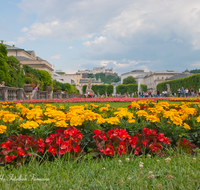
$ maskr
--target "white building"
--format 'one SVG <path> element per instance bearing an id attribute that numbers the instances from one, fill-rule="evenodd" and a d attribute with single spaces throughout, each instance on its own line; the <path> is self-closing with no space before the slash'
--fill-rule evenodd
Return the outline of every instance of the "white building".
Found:
<path id="1" fill-rule="evenodd" d="M 150 72 L 149 74 L 145 75 L 139 75 L 135 77 L 135 78 L 138 83 L 147 85 L 147 90 L 152 92 L 156 92 L 157 88 L 157 85 L 162 82 L 175 75 L 177 75 L 181 73 L 176 71 L 170 70 L 160 70 L 162 71 Z"/>
<path id="2" fill-rule="evenodd" d="M 126 73 L 122 74 L 121 77 L 121 84 L 123 84 L 123 79 L 127 78 L 128 76 L 132 76 L 136 79 L 137 83 L 138 83 L 142 84 L 147 85 L 147 90 L 153 92 L 155 92 L 158 84 L 162 82 L 175 75 L 177 75 L 181 73 L 173 70 L 164 70 L 153 72 L 144 72 L 144 70 L 133 70 L 133 71 Z"/>
<path id="3" fill-rule="evenodd" d="M 75 79 L 70 76 L 66 76 L 60 75 L 54 72 L 52 72 L 52 78 L 57 81 L 61 83 L 64 83 L 75 84 Z"/>
<path id="4" fill-rule="evenodd" d="M 86 73 L 90 74 L 105 73 L 112 73 L 113 74 L 114 73 L 113 68 L 109 69 L 105 69 L 105 67 L 97 67 L 93 68 L 93 70 L 78 70 L 77 74 L 78 73 Z"/>
<path id="5" fill-rule="evenodd" d="M 144 70 L 133 70 L 133 71 L 121 74 L 121 84 L 123 84 L 123 80 L 128 77 L 131 76 L 133 76 L 135 78 L 140 75 L 144 76 L 150 73 L 151 72 L 144 72 Z"/>

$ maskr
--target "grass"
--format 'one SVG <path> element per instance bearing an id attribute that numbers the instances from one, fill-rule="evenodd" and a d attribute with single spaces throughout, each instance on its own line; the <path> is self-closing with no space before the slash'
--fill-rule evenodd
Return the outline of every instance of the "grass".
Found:
<path id="1" fill-rule="evenodd" d="M 193 155 L 174 153 L 169 156 L 171 160 L 168 164 L 166 161 L 166 157 L 160 157 L 156 156 L 151 158 L 147 156 L 136 157 L 128 155 L 122 157 L 106 158 L 99 160 L 95 160 L 87 155 L 80 161 L 64 161 L 64 159 L 58 159 L 53 162 L 47 162 L 41 165 L 37 163 L 31 163 L 27 166 L 19 166 L 18 168 L 6 169 L 6 167 L 1 167 L 0 186 L 1 189 L 13 189 L 17 190 L 28 189 L 70 189 L 74 190 L 83 189 L 139 189 L 143 190 L 152 189 L 190 190 L 188 189 L 195 190 L 200 188 L 200 153 L 193 157 Z M 143 167 L 139 168 L 140 162 L 143 162 Z M 129 162 L 125 159 L 130 158 Z"/>
<path id="2" fill-rule="evenodd" d="M 84 102 L 80 103 L 49 103 L 56 106 L 57 106 L 61 105 L 69 107 L 70 106 L 78 106 L 87 104 L 90 105 L 90 104 L 101 105 L 109 104 L 112 107 L 118 108 L 122 107 L 123 108 L 128 108 L 126 107 L 132 103 L 130 102 L 109 102 L 105 103 L 89 102 Z M 172 102 L 164 100 L 158 102 L 168 102 L 170 104 L 181 104 L 181 102 Z M 33 104 L 36 106 L 38 105 L 42 107 L 43 107 L 48 103 L 37 103 Z M 23 103 L 24 106 L 27 106 L 31 103 Z"/>

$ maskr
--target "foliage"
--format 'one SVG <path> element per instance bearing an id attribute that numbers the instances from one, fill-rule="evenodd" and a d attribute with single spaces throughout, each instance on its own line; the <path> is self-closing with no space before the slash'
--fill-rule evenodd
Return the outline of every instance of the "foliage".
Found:
<path id="1" fill-rule="evenodd" d="M 24 80 L 26 85 L 27 84 L 32 83 L 32 78 L 31 77 L 26 77 Z"/>
<path id="2" fill-rule="evenodd" d="M 194 149 L 196 147 L 195 144 L 192 143 L 184 138 L 180 139 L 179 139 L 177 143 L 177 146 L 186 152 L 190 154 L 191 154 L 193 148 Z"/>
<path id="3" fill-rule="evenodd" d="M 59 129 L 57 129 L 57 133 L 55 134 L 50 134 L 50 137 L 47 137 L 45 141 L 46 144 L 47 142 L 47 151 L 48 153 L 53 155 L 54 156 L 58 155 L 62 155 L 66 153 L 76 153 L 72 155 L 75 155 L 76 157 L 83 151 L 80 147 L 81 141 L 83 136 L 81 132 L 74 127 L 68 127 L 67 130 Z"/>
<path id="4" fill-rule="evenodd" d="M 51 76 L 47 71 L 36 69 L 33 68 L 28 66 L 29 65 L 23 65 L 23 68 L 25 72 L 26 76 L 28 76 L 32 78 L 34 84 L 37 85 L 39 83 L 40 85 L 40 90 L 46 90 L 46 86 L 51 86 L 52 84 L 52 80 Z M 38 83 L 34 83 L 37 81 Z"/>
<path id="5" fill-rule="evenodd" d="M 92 89 L 96 95 L 97 94 L 99 93 L 101 95 L 106 93 L 107 91 L 107 94 L 112 94 L 114 89 L 113 85 L 92 85 Z M 86 92 L 87 86 L 88 85 L 84 85 L 82 88 L 84 94 Z"/>
<path id="6" fill-rule="evenodd" d="M 120 84 L 122 85 L 118 85 L 116 88 L 116 92 L 119 93 L 123 94 L 127 93 L 132 94 L 133 92 L 137 92 L 138 90 L 138 85 L 136 84 L 130 84 L 126 85 L 124 84 Z M 147 90 L 147 86 L 142 84 L 141 85 L 141 90 L 146 92 Z"/>
<path id="7" fill-rule="evenodd" d="M 0 44 L 0 68 L 1 74 L 3 71 L 4 75 L 2 76 L 1 76 L 0 80 L 3 81 L 4 79 L 6 86 L 8 82 L 9 82 L 10 78 L 10 76 L 8 70 L 8 65 L 7 61 L 8 59 L 7 54 L 7 50 L 5 45 Z"/>
<path id="8" fill-rule="evenodd" d="M 69 94 L 73 93 L 77 93 L 77 90 L 75 86 L 68 83 L 61 83 L 55 80 L 53 80 L 53 91 L 57 92 L 55 91 L 60 90 L 68 92 Z"/>
<path id="9" fill-rule="evenodd" d="M 24 82 L 24 77 L 23 68 L 22 70 L 21 65 L 19 61 L 13 56 L 9 56 L 7 60 L 8 65 L 8 69 L 10 77 L 11 77 L 8 83 L 6 84 L 9 86 L 14 87 L 18 87 L 16 88 L 20 87 L 21 88 L 23 86 Z"/>
<path id="10" fill-rule="evenodd" d="M 196 73 L 194 74 L 199 73 L 200 73 L 200 69 L 194 69 L 196 70 L 191 70 L 190 73 Z"/>
<path id="11" fill-rule="evenodd" d="M 157 131 L 149 129 L 144 127 L 142 133 L 138 133 L 131 137 L 126 130 L 127 129 L 117 129 L 119 128 L 109 130 L 108 132 L 102 131 L 98 129 L 94 130 L 95 135 L 92 137 L 95 139 L 97 148 L 93 151 L 99 151 L 101 154 L 113 156 L 114 154 L 118 154 L 120 155 L 133 152 L 137 155 L 140 153 L 151 153 L 160 154 L 163 147 L 164 146 L 161 145 L 166 143 L 168 146 L 170 143 L 169 139 L 166 137 L 161 133 L 157 134 Z"/>
<path id="12" fill-rule="evenodd" d="M 111 84 L 113 82 L 119 82 L 121 80 L 120 77 L 116 77 L 111 75 L 108 75 L 106 78 L 105 73 L 97 73 L 96 75 L 95 73 L 95 77 L 93 74 L 88 74 L 88 78 L 96 78 L 98 80 L 100 77 L 101 81 L 102 82 L 105 84 Z"/>
<path id="13" fill-rule="evenodd" d="M 169 84 L 170 86 L 170 90 L 171 88 L 172 93 L 177 93 L 178 88 L 184 87 L 184 89 L 188 88 L 189 90 L 192 86 L 196 92 L 197 91 L 198 91 L 200 87 L 200 74 L 194 74 L 194 75 L 178 79 L 170 80 L 171 81 L 162 82 L 157 85 L 157 90 L 161 92 L 164 90 L 167 90 L 167 88 L 166 84 Z"/>
<path id="14" fill-rule="evenodd" d="M 36 154 L 43 153 L 44 151 L 45 144 L 44 144 L 42 139 L 38 139 L 34 136 L 30 137 L 31 136 L 19 134 L 18 136 L 12 135 L 9 136 L 7 142 L 5 142 L 1 144 L 1 148 L 3 149 L 0 153 L 1 156 L 0 161 L 1 163 L 5 164 L 5 163 L 21 165 L 21 164 L 29 159 Z"/>
<path id="15" fill-rule="evenodd" d="M 132 76 L 128 76 L 127 78 L 123 79 L 123 84 L 136 84 L 136 81 L 134 77 Z"/>

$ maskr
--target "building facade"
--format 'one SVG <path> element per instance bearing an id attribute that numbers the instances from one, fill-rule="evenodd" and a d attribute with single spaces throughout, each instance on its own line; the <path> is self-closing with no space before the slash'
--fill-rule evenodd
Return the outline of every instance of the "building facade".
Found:
<path id="1" fill-rule="evenodd" d="M 75 79 L 74 78 L 70 76 L 66 76 L 60 75 L 55 72 L 52 72 L 52 78 L 57 81 L 61 83 L 64 83 L 75 84 Z"/>
<path id="2" fill-rule="evenodd" d="M 80 79 L 79 85 L 76 85 L 76 88 L 79 90 L 80 94 L 83 94 L 82 90 L 83 86 L 88 84 L 88 82 L 89 78 L 82 78 L 84 79 Z M 97 80 L 92 78 L 92 85 L 99 85 L 104 84 L 100 81 L 97 81 Z"/>
<path id="3" fill-rule="evenodd" d="M 36 55 L 34 51 L 29 51 L 13 46 L 15 45 L 11 46 L 6 45 L 8 54 L 6 55 L 11 56 L 13 56 L 17 58 L 22 65 L 27 65 L 35 69 L 44 70 L 52 74 L 53 69 L 51 64 L 47 61 L 37 56 Z"/>

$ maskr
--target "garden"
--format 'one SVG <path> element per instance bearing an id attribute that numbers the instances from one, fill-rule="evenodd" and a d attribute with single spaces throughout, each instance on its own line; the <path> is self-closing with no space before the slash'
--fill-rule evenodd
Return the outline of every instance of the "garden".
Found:
<path id="1" fill-rule="evenodd" d="M 145 99 L 123 98 L 112 98 L 113 102 L 108 98 L 98 98 L 100 101 L 92 102 L 86 99 L 81 98 L 70 100 L 72 102 L 50 100 L 42 102 L 43 101 L 5 102 L 0 102 L 0 142 L 1 150 L 0 154 L 1 172 L 0 184 L 2 188 L 9 189 L 15 185 L 15 189 L 96 189 L 198 189 L 200 186 L 200 165 L 198 164 L 200 159 L 200 104 L 197 102 L 187 102 L 175 103 L 163 101 L 165 99 Z"/>

